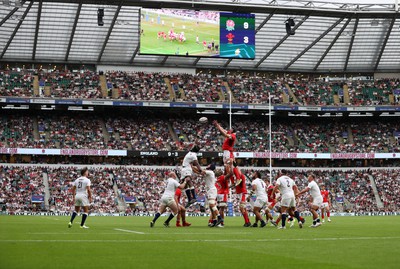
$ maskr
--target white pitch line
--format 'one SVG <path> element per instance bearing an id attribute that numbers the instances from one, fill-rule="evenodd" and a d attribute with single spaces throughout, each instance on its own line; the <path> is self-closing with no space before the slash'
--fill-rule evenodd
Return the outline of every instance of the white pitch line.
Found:
<path id="1" fill-rule="evenodd" d="M 358 240 L 388 240 L 393 239 L 398 240 L 400 237 L 356 237 L 352 238 L 317 238 L 303 239 L 299 238 L 291 239 L 254 239 L 223 239 L 219 240 L 211 239 L 175 239 L 167 240 L 161 239 L 147 240 L 143 239 L 133 240 L 74 240 L 48 240 L 42 239 L 34 240 L 0 240 L 0 243 L 25 243 L 56 242 L 60 242 L 64 243 L 68 242 L 75 243 L 73 242 L 90 243 L 103 243 L 107 242 L 116 243 L 120 243 L 153 242 L 159 243 L 160 242 L 197 242 L 209 242 L 213 243 L 236 242 L 265 242 L 288 241 L 342 241 L 349 240 L 347 241 Z"/>
<path id="2" fill-rule="evenodd" d="M 114 230 L 125 232 L 130 233 L 141 234 L 145 234 L 147 233 L 130 230 L 127 230 L 115 228 Z"/>

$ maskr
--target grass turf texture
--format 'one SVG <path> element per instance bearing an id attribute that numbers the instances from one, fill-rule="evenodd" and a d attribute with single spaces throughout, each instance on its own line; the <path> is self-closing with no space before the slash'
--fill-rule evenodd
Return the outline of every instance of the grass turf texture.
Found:
<path id="1" fill-rule="evenodd" d="M 297 226 L 282 231 L 268 225 L 264 228 L 244 228 L 242 217 L 226 218 L 226 228 L 207 228 L 207 219 L 203 217 L 188 217 L 192 227 L 178 228 L 173 226 L 166 228 L 162 225 L 166 217 L 161 217 L 153 228 L 149 227 L 150 217 L 89 217 L 87 223 L 90 229 L 79 229 L 80 217 L 77 217 L 72 228 L 67 229 L 68 217 L 16 216 L 0 216 L 0 267 L 9 269 L 18 268 L 294 268 L 299 269 L 308 268 L 399 268 L 400 258 L 399 254 L 400 240 L 399 225 L 400 217 L 391 216 L 385 217 L 338 217 L 318 228 L 309 228 L 311 218 L 307 219 L 306 226 L 302 230 Z M 174 219 L 171 224 L 176 224 Z"/>
<path id="2" fill-rule="evenodd" d="M 165 25 L 157 24 L 157 18 L 154 13 L 150 13 L 150 17 L 154 18 L 154 22 L 142 20 L 141 23 L 141 28 L 145 34 L 140 36 L 140 53 L 145 54 L 178 55 L 184 56 L 188 51 L 190 56 L 215 56 L 216 52 L 208 52 L 208 50 L 204 50 L 203 41 L 207 41 L 209 44 L 214 38 L 215 44 L 219 44 L 219 25 L 204 22 L 200 22 L 197 26 L 195 21 L 188 20 L 184 20 L 163 15 L 160 16 L 160 21 L 164 19 Z M 170 41 L 168 37 L 168 32 L 172 27 L 172 21 L 175 25 L 174 32 L 177 33 L 185 32 L 186 42 L 179 42 L 178 40 Z M 167 34 L 167 39 L 157 38 L 157 33 L 162 31 Z M 199 44 L 196 43 L 196 35 L 199 35 Z M 185 29 L 183 29 L 182 25 L 185 25 Z"/>

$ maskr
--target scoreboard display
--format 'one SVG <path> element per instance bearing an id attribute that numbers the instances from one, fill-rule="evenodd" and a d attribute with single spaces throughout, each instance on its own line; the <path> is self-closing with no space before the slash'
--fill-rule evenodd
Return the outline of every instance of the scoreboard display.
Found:
<path id="1" fill-rule="evenodd" d="M 232 58 L 255 59 L 255 14 L 224 13 L 220 13 L 220 57 L 228 58 Z"/>
<path id="2" fill-rule="evenodd" d="M 142 8 L 140 16 L 140 46 L 139 53 L 150 55 L 168 55 L 190 57 L 240 58 L 241 59 L 255 59 L 255 14 L 232 13 L 213 11 L 186 10 L 180 9 L 150 9 Z"/>

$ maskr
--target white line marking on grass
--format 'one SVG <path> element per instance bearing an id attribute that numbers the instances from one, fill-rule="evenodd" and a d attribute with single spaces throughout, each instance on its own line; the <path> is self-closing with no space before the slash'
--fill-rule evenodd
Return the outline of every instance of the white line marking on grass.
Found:
<path id="1" fill-rule="evenodd" d="M 141 234 L 146 234 L 144 232 L 140 232 L 131 230 L 127 230 L 115 228 L 114 230 L 119 231 L 130 233 Z"/>
<path id="2" fill-rule="evenodd" d="M 283 241 L 336 241 L 334 240 L 340 241 L 349 240 L 347 241 L 356 240 L 381 240 L 400 239 L 400 237 L 355 237 L 353 238 L 319 238 L 303 239 L 299 238 L 291 239 L 254 239 L 223 239 L 219 240 L 213 239 L 174 239 L 168 240 L 160 239 L 148 240 L 144 239 L 132 240 L 79 240 L 48 240 L 44 239 L 32 240 L 0 240 L 0 243 L 26 243 L 55 242 L 59 242 L 63 243 L 67 242 L 76 243 L 74 242 L 89 243 L 103 243 L 107 242 L 114 243 L 123 243 L 146 242 L 146 243 L 153 242 L 184 242 L 209 242 L 213 243 L 226 242 L 260 242 Z"/>

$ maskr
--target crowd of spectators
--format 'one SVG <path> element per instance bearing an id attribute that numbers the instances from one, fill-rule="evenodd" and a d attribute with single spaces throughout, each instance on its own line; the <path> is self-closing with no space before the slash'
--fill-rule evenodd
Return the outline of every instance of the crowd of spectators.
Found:
<path id="1" fill-rule="evenodd" d="M 167 150 L 176 149 L 176 142 L 174 142 L 168 128 L 168 122 L 160 119 L 153 119 L 137 118 L 133 119 L 123 118 L 108 118 L 106 122 L 106 128 L 112 138 L 108 144 L 114 146 L 111 148 L 125 149 L 130 148 L 134 150 L 156 150 L 160 151 Z"/>
<path id="2" fill-rule="evenodd" d="M 18 167 L 0 166 L 0 202 L 5 204 L 8 211 L 14 213 L 26 211 L 40 211 L 44 209 L 44 203 L 32 203 L 32 196 L 36 195 L 44 197 L 45 193 L 45 190 L 43 182 L 42 167 Z"/>
<path id="3" fill-rule="evenodd" d="M 232 93 L 232 99 L 233 103 L 264 104 L 268 103 L 268 97 L 271 93 L 271 103 L 276 104 L 324 105 L 338 105 L 338 104 L 359 106 L 382 105 L 398 105 L 400 98 L 394 93 L 399 89 L 400 79 L 358 80 L 327 80 L 323 78 L 316 78 L 301 76 L 286 77 L 272 76 L 268 77 L 258 75 L 238 74 L 222 76 L 216 76 L 209 74 L 200 74 L 196 75 L 153 72 L 141 72 L 107 71 L 105 75 L 107 92 L 118 89 L 118 99 L 139 101 L 143 100 L 166 101 L 174 100 L 192 102 L 220 102 L 228 100 L 229 87 Z M 81 71 L 54 70 L 45 72 L 41 70 L 38 73 L 41 96 L 44 96 L 43 87 L 50 87 L 50 97 L 82 99 L 110 98 L 111 94 L 102 93 L 99 73 L 87 70 Z M 0 71 L 0 96 L 33 97 L 33 76 L 30 71 Z M 346 88 L 349 94 L 349 102 L 344 99 Z M 171 95 L 168 89 L 169 85 L 175 94 Z M 334 99 L 334 95 L 338 95 L 337 104 Z M 389 96 L 393 94 L 393 99 Z"/>
<path id="4" fill-rule="evenodd" d="M 10 115 L 6 116 L 0 116 L 0 146 L 2 147 L 19 148 L 26 147 L 30 148 L 38 146 L 38 142 L 34 140 L 34 134 L 33 121 L 31 117 L 25 116 Z"/>
<path id="5" fill-rule="evenodd" d="M 164 79 L 167 76 L 163 73 L 155 73 L 133 72 L 113 71 L 115 72 L 107 72 L 106 74 L 107 84 L 119 89 L 119 99 L 130 100 L 154 100 L 167 101 L 171 99 L 169 94 L 168 87 Z"/>
<path id="6" fill-rule="evenodd" d="M 33 77 L 32 73 L 28 72 L 8 71 L 0 71 L 0 96 L 13 96 L 24 97 L 33 96 Z"/>
<path id="7" fill-rule="evenodd" d="M 187 74 L 181 74 L 179 75 L 171 75 L 170 78 L 171 85 L 174 90 L 179 97 L 178 89 L 182 89 L 185 95 L 185 98 L 176 98 L 179 99 L 183 99 L 184 101 L 195 102 L 221 102 L 220 95 L 226 95 L 227 90 L 223 83 L 222 78 L 214 77 L 210 75 L 203 74 L 194 76 Z"/>
<path id="8" fill-rule="evenodd" d="M 271 104 L 282 104 L 283 100 L 282 95 L 284 94 L 288 95 L 288 92 L 282 80 L 278 80 L 266 79 L 256 76 L 236 75 L 237 76 L 228 77 L 227 81 L 232 92 L 234 100 L 239 103 L 263 103 L 265 104 L 269 102 L 269 93 L 271 96 Z"/>
<path id="9" fill-rule="evenodd" d="M 87 117 L 79 115 L 80 116 L 38 116 L 38 128 L 41 143 L 47 147 L 52 148 L 67 148 L 80 149 L 84 148 L 95 149 L 105 149 L 105 145 L 102 127 L 99 118 L 95 117 Z"/>
<path id="10" fill-rule="evenodd" d="M 349 105 L 363 106 L 376 105 L 383 105 L 394 104 L 389 99 L 389 94 L 393 93 L 393 90 L 397 89 L 400 84 L 400 80 L 396 79 L 381 79 L 383 80 L 365 81 L 351 81 L 347 82 L 350 99 Z"/>
<path id="11" fill-rule="evenodd" d="M 384 206 L 384 209 L 389 212 L 396 211 L 400 210 L 400 173 L 398 169 L 396 170 L 372 170 L 372 176 L 374 177 L 378 192 Z"/>
<path id="12" fill-rule="evenodd" d="M 102 93 L 99 81 L 99 76 L 97 72 L 88 71 L 78 72 L 73 72 L 65 70 L 59 71 L 60 70 L 56 70 L 49 72 L 39 72 L 39 87 L 50 87 L 50 93 L 51 97 L 62 98 L 90 99 L 102 98 Z"/>
<path id="13" fill-rule="evenodd" d="M 316 169 L 312 171 L 292 170 L 288 173 L 295 181 L 299 189 L 303 189 L 308 185 L 307 174 L 313 173 L 319 186 L 325 185 L 330 192 L 332 207 L 331 211 L 336 212 L 340 211 L 355 212 L 374 212 L 381 211 L 392 212 L 400 209 L 399 191 L 400 175 L 397 170 L 344 170 L 340 169 L 332 170 L 320 170 Z M 164 167 L 145 168 L 121 167 L 110 168 L 96 168 L 90 169 L 90 177 L 92 184 L 93 202 L 91 208 L 91 212 L 108 213 L 117 213 L 124 210 L 129 213 L 133 212 L 140 213 L 155 212 L 159 205 L 159 200 L 165 188 L 165 180 L 171 170 Z M 0 202 L 5 203 L 8 211 L 16 213 L 21 211 L 44 210 L 59 212 L 70 212 L 73 207 L 73 199 L 71 191 L 73 182 L 79 177 L 79 169 L 75 167 L 44 168 L 40 167 L 11 167 L 1 166 L 0 171 L 0 185 L 3 191 L 0 195 Z M 194 181 L 199 204 L 190 208 L 188 212 L 199 212 L 204 210 L 204 199 L 205 195 L 204 180 L 198 176 Z M 31 203 L 32 195 L 45 195 L 45 188 L 43 182 L 43 173 L 47 174 L 50 196 L 48 208 L 43 208 L 43 205 Z M 311 199 L 310 194 L 299 197 L 298 206 L 301 211 L 308 211 Z M 372 186 L 372 179 L 376 184 L 379 198 L 383 203 L 383 208 L 378 205 Z M 269 175 L 268 170 L 261 170 L 262 176 L 268 183 Z M 253 171 L 244 167 L 241 171 L 250 177 Z M 238 212 L 238 201 L 232 198 L 234 209 Z M 134 198 L 133 204 L 125 204 L 125 198 Z M 186 204 L 186 196 L 182 194 L 182 204 Z M 274 182 L 276 176 L 274 171 L 272 182 Z M 249 188 L 250 180 L 246 180 Z M 179 171 L 179 167 L 174 169 Z"/>
<path id="14" fill-rule="evenodd" d="M 45 115 L 41 114 L 29 116 L 19 115 L 5 115 L 0 118 L 0 146 L 15 148 L 46 148 L 99 149 L 152 150 L 152 151 L 187 150 L 190 143 L 198 142 L 202 151 L 220 151 L 224 138 L 212 123 L 202 124 L 196 119 L 174 117 L 174 118 L 161 118 L 156 115 L 150 115 L 146 118 L 141 115 L 128 117 L 104 117 L 78 114 L 64 115 Z M 394 119 L 387 119 L 379 121 L 362 119 L 358 121 L 337 119 L 328 121 L 311 119 L 305 119 L 300 122 L 292 118 L 288 119 L 277 118 L 273 120 L 272 131 L 272 151 L 286 153 L 302 152 L 309 153 L 375 153 L 400 152 L 400 124 Z M 261 118 L 254 119 L 244 118 L 233 121 L 232 127 L 237 134 L 237 140 L 235 146 L 236 151 L 255 151 L 262 152 L 269 151 L 269 130 L 268 121 Z M 228 129 L 228 123 L 222 121 L 221 125 Z"/>
<path id="15" fill-rule="evenodd" d="M 294 95 L 299 103 L 303 105 L 334 105 L 333 95 L 339 94 L 339 90 L 343 88 L 341 85 L 335 82 L 326 82 L 322 80 L 314 80 L 306 78 L 297 78 L 293 79 L 289 79 L 288 84 Z"/>

